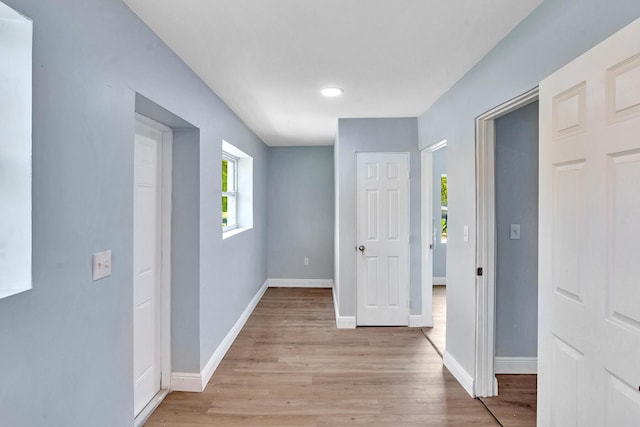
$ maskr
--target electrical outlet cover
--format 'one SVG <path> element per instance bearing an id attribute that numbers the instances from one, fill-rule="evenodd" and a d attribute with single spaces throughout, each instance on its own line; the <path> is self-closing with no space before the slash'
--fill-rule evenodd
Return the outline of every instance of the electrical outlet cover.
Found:
<path id="1" fill-rule="evenodd" d="M 111 250 L 101 252 L 93 255 L 93 280 L 95 281 L 111 275 L 112 264 L 111 261 Z"/>

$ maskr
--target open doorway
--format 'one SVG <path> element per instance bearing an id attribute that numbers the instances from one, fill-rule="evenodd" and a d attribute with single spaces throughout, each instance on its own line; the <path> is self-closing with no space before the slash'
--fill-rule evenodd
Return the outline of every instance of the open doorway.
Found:
<path id="1" fill-rule="evenodd" d="M 447 162 L 447 142 L 445 140 L 428 147 L 422 151 L 423 190 L 422 198 L 423 226 L 423 311 L 427 327 L 422 331 L 442 357 L 444 353 L 446 341 L 446 264 L 448 229 L 448 197 Z"/>
<path id="2" fill-rule="evenodd" d="M 538 117 L 537 88 L 479 117 L 477 121 L 478 226 L 478 299 L 476 394 L 497 418 L 535 424 L 536 406 L 538 279 Z"/>

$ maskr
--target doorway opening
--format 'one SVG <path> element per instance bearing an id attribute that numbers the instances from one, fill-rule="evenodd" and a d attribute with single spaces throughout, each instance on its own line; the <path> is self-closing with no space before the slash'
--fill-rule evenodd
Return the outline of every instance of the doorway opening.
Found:
<path id="1" fill-rule="evenodd" d="M 535 425 L 536 409 L 538 273 L 538 102 L 532 102 L 495 119 L 494 171 L 495 223 L 495 270 L 495 292 L 494 369 L 498 385 L 499 397 L 481 398 L 489 410 L 500 420 L 510 420 L 503 425 L 510 425 L 511 421 Z M 519 402 L 515 406 L 510 402 Z"/>
<path id="2" fill-rule="evenodd" d="M 498 396 L 498 377 L 502 384 L 501 399 L 507 393 L 512 393 L 512 383 L 532 384 L 527 397 L 532 403 L 528 416 L 535 418 L 535 386 L 535 379 L 520 376 L 537 374 L 537 301 L 538 205 L 538 89 L 536 88 L 489 111 L 476 119 L 477 228 L 477 277 L 476 362 L 475 395 L 481 398 Z"/>
<path id="3" fill-rule="evenodd" d="M 447 141 L 443 140 L 426 148 L 421 152 L 422 172 L 422 239 L 423 243 L 422 252 L 422 269 L 423 319 L 426 326 L 422 331 L 439 354 L 444 356 L 446 337 L 446 265 L 448 226 L 448 216 Z"/>

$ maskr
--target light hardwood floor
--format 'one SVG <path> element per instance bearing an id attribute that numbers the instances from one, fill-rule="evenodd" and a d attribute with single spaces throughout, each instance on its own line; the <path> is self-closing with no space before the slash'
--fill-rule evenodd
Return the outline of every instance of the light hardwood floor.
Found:
<path id="1" fill-rule="evenodd" d="M 503 427 L 530 427 L 536 425 L 537 375 L 508 375 L 502 374 L 496 375 L 498 382 L 499 396 L 495 397 L 481 399 L 487 407 L 501 423 Z"/>
<path id="2" fill-rule="evenodd" d="M 433 303 L 433 328 L 424 328 L 423 331 L 435 347 L 442 357 L 444 353 L 446 340 L 446 286 L 438 285 L 432 287 Z"/>
<path id="3" fill-rule="evenodd" d="M 537 375 L 496 375 L 499 386 L 499 396 L 481 399 L 503 427 L 529 427 L 536 426 Z M 429 338 L 440 354 L 444 354 L 446 333 L 446 286 L 433 286 L 433 306 L 434 328 L 423 328 L 424 334 Z"/>
<path id="4" fill-rule="evenodd" d="M 366 327 L 348 330 L 336 330 L 331 290 L 321 289 L 271 288 L 266 293 L 227 354 L 203 393 L 171 393 L 147 421 L 147 427 L 258 426 L 332 426 L 351 425 L 384 426 L 492 426 L 498 425 L 478 400 L 470 398 L 443 365 L 440 357 L 418 328 L 380 328 Z"/>

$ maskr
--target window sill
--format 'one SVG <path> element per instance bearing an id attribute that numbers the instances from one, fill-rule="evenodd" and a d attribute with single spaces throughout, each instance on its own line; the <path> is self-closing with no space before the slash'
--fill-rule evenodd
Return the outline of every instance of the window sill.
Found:
<path id="1" fill-rule="evenodd" d="M 223 232 L 222 239 L 224 240 L 231 237 L 239 234 L 245 231 L 252 229 L 252 227 L 240 227 L 227 231 Z"/>
<path id="2" fill-rule="evenodd" d="M 3 299 L 29 290 L 32 289 L 30 285 L 29 287 L 27 287 L 16 289 L 17 288 L 9 289 L 0 289 L 0 299 Z"/>

